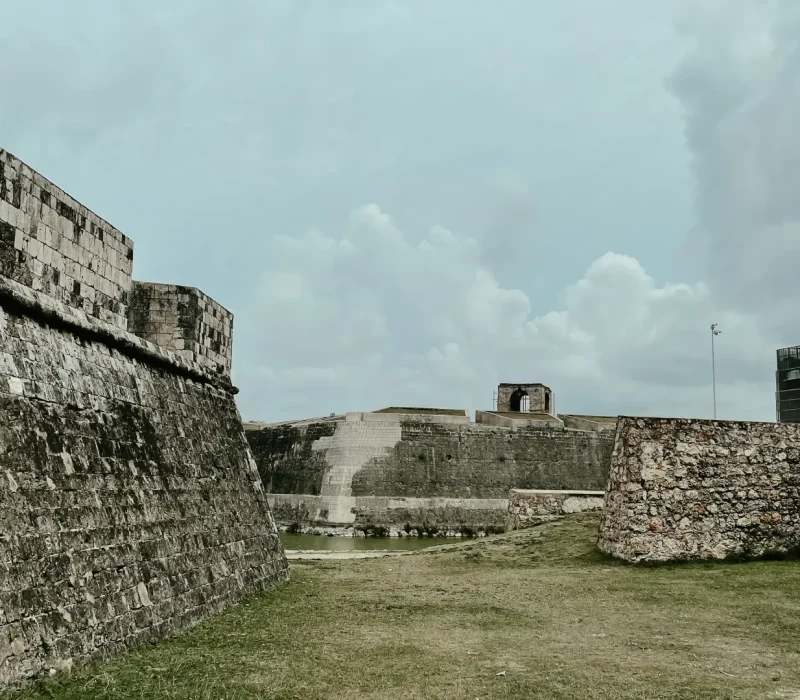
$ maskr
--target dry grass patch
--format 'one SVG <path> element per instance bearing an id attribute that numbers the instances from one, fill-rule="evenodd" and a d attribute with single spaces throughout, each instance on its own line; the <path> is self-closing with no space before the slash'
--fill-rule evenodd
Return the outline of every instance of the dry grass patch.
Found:
<path id="1" fill-rule="evenodd" d="M 252 599 L 180 637 L 38 685 L 13 700 L 112 698 L 122 700 L 149 698 L 351 700 L 550 698 L 554 699 L 712 699 L 791 698 L 800 694 L 800 562 L 768 562 L 637 568 L 606 560 L 594 550 L 597 514 L 583 514 L 534 529 L 383 559 L 295 564 L 289 586 Z"/>

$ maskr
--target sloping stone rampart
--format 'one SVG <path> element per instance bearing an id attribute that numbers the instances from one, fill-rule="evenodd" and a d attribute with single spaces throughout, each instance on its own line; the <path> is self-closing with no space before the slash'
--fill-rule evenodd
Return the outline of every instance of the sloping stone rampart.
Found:
<path id="1" fill-rule="evenodd" d="M 470 525 L 480 525 L 475 518 L 486 517 L 484 525 L 496 525 L 505 522 L 509 488 L 601 490 L 606 483 L 613 439 L 609 435 L 545 429 L 509 429 L 478 424 L 462 424 L 435 420 L 430 416 L 403 415 L 401 419 L 371 420 L 372 414 L 347 414 L 347 420 L 329 420 L 293 425 L 254 425 L 246 432 L 267 492 L 275 494 L 282 524 L 305 520 L 340 525 L 370 518 L 375 525 L 394 525 L 405 507 L 398 500 L 406 500 L 418 518 L 457 524 L 464 517 Z M 437 498 L 460 504 L 444 511 Z M 288 496 L 293 494 L 312 497 L 298 502 Z M 353 417 L 365 415 L 371 419 L 357 420 Z"/>
<path id="2" fill-rule="evenodd" d="M 121 316 L 109 315 L 52 289 L 56 276 L 36 290 L 27 272 L 12 279 L 0 273 L 0 689 L 17 685 L 36 676 L 153 641 L 186 628 L 252 592 L 261 591 L 289 578 L 287 564 L 234 399 L 236 391 L 226 377 L 127 332 Z M 30 224 L 19 212 L 24 198 L 9 198 L 7 187 L 0 189 L 0 223 Z M 10 258 L 2 235 L 0 226 L 0 258 L 15 265 L 31 262 L 24 256 Z M 71 200 L 65 200 L 73 213 L 86 211 Z M 94 269 L 98 260 L 78 253 Z M 122 296 L 112 308 L 124 314 Z"/>
<path id="3" fill-rule="evenodd" d="M 721 558 L 729 556 L 758 556 L 770 552 L 785 552 L 800 546 L 800 425 L 771 423 L 620 417 L 618 424 L 598 543 L 600 550 L 631 562 Z"/>
<path id="4" fill-rule="evenodd" d="M 510 488 L 569 489 L 593 490 L 603 488 L 607 478 L 612 442 L 611 438 L 595 433 L 583 433 L 544 429 L 511 430 L 480 425 L 452 426 L 427 424 L 410 419 L 403 423 L 399 441 L 383 456 L 364 464 L 353 477 L 352 495 L 377 495 L 396 496 L 506 499 Z"/>

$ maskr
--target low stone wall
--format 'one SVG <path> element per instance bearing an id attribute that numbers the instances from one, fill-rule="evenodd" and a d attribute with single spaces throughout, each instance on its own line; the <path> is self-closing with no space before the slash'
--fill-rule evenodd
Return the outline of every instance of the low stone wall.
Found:
<path id="1" fill-rule="evenodd" d="M 606 433 L 613 433 L 616 429 L 616 421 L 600 421 L 592 420 L 588 417 L 573 415 L 562 415 L 558 416 L 563 422 L 564 426 L 575 430 L 601 432 Z"/>
<path id="2" fill-rule="evenodd" d="M 457 415 L 447 414 L 420 414 L 395 412 L 348 412 L 345 416 L 346 422 L 392 423 L 399 424 L 412 419 L 418 423 L 431 424 L 454 425 L 470 425 L 470 420 L 469 416 L 465 410 L 462 414 Z"/>
<path id="3" fill-rule="evenodd" d="M 329 465 L 325 458 L 325 449 L 338 424 L 339 420 L 322 418 L 315 421 L 293 424 L 281 424 L 268 426 L 253 424 L 245 424 L 247 438 L 254 453 L 258 455 L 257 463 L 262 482 L 267 492 L 320 495 L 324 477 Z"/>
<path id="4" fill-rule="evenodd" d="M 600 550 L 631 562 L 721 558 L 731 555 L 759 556 L 771 551 L 783 552 L 800 547 L 800 424 L 791 424 L 619 417 L 598 543 Z"/>
<path id="5" fill-rule="evenodd" d="M 476 423 L 484 425 L 507 428 L 511 430 L 522 430 L 534 428 L 549 429 L 559 429 L 565 427 L 560 419 L 553 416 L 546 419 L 531 418 L 527 418 L 525 413 L 520 412 L 518 417 L 510 417 L 496 412 L 482 411 L 478 410 L 476 413 Z"/>
<path id="6" fill-rule="evenodd" d="M 595 510 L 600 510 L 603 506 L 604 491 L 564 491 L 511 489 L 508 500 L 506 529 L 514 530 L 532 526 L 561 516 L 565 514 Z"/>
<path id="7" fill-rule="evenodd" d="M 268 500 L 274 517 L 279 525 L 287 526 L 292 524 L 309 525 L 313 524 L 362 526 L 373 525 L 388 528 L 403 529 L 407 524 L 414 528 L 423 525 L 437 528 L 444 532 L 456 532 L 466 527 L 476 530 L 504 527 L 506 521 L 507 499 L 412 498 L 371 496 L 352 497 L 346 498 L 346 505 L 351 515 L 347 520 L 337 523 L 331 521 L 330 514 L 335 508 L 342 509 L 342 497 L 300 495 L 296 494 L 268 494 Z"/>

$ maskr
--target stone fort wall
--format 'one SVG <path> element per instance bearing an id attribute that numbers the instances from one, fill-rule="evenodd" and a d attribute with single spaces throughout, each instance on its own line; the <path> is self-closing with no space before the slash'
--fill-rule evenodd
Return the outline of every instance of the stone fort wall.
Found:
<path id="1" fill-rule="evenodd" d="M 472 526 L 505 524 L 508 494 L 511 488 L 597 491 L 605 488 L 614 436 L 597 433 L 544 428 L 515 430 L 452 420 L 449 416 L 353 413 L 345 417 L 290 425 L 250 425 L 247 434 L 261 477 L 277 516 L 283 524 L 304 520 L 332 524 L 367 522 L 393 527 L 409 516 L 398 511 L 412 511 L 412 516 L 453 527 L 463 524 Z"/>
<path id="2" fill-rule="evenodd" d="M 87 314 L 123 329 L 127 327 L 127 305 L 132 283 L 133 241 L 12 155 L 0 148 L 0 275 L 17 281 Z"/>
<path id="3" fill-rule="evenodd" d="M 128 312 L 129 330 L 139 336 L 171 351 L 209 370 L 230 378 L 232 361 L 233 314 L 196 288 L 173 285 L 134 281 Z"/>
<path id="4" fill-rule="evenodd" d="M 0 151 L 5 181 L 0 208 L 0 255 L 3 261 L 0 288 L 0 688 L 16 685 L 32 677 L 124 650 L 186 628 L 252 592 L 260 591 L 288 578 L 287 564 L 234 400 L 235 389 L 218 373 L 124 330 L 130 257 L 114 245 L 128 241 L 102 222 L 103 239 L 89 224 L 101 221 L 4 151 Z M 91 300 L 91 292 L 72 293 L 57 270 L 77 281 L 67 253 L 54 262 L 15 245 L 8 231 L 39 235 L 37 219 L 46 225 L 44 242 L 53 251 L 70 249 L 64 242 L 96 241 L 71 253 L 84 268 L 101 275 L 80 282 L 105 295 Z M 117 272 L 100 273 L 104 256 L 120 265 Z M 61 213 L 72 226 L 56 223 L 48 209 Z M 60 224 L 61 242 L 49 238 Z M 99 280 L 117 279 L 113 288 Z M 57 197 L 44 202 L 43 191 Z"/>
<path id="5" fill-rule="evenodd" d="M 800 425 L 769 423 L 624 417 L 619 419 L 598 543 L 601 550 L 631 562 L 721 558 L 742 555 L 754 556 L 800 548 Z"/>

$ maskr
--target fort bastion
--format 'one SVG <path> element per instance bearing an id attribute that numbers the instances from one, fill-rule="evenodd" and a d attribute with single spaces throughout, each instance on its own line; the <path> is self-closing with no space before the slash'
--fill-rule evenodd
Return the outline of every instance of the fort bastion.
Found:
<path id="1" fill-rule="evenodd" d="M 509 489 L 586 491 L 601 495 L 606 486 L 616 419 L 554 414 L 553 390 L 543 384 L 500 384 L 497 411 L 477 411 L 474 423 L 465 410 L 393 407 L 371 412 L 272 424 L 245 423 L 246 433 L 277 521 L 283 525 L 338 527 L 378 527 L 397 530 L 410 526 L 447 532 L 499 528 L 506 526 Z"/>
<path id="2" fill-rule="evenodd" d="M 234 400 L 235 389 L 230 382 L 233 315 L 197 289 L 133 281 L 134 246 L 128 237 L 6 151 L 0 150 L 0 688 L 155 640 L 188 627 L 245 596 L 288 579 L 287 564 Z"/>

